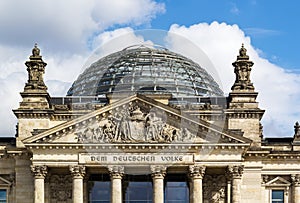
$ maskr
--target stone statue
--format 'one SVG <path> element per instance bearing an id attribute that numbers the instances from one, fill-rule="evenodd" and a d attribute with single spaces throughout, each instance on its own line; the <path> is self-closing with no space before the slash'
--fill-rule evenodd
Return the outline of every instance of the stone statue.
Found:
<path id="1" fill-rule="evenodd" d="M 37 46 L 37 43 L 35 43 L 35 45 L 33 49 L 32 50 L 32 56 L 35 57 L 40 56 L 40 50 Z"/>
<path id="2" fill-rule="evenodd" d="M 235 67 L 234 71 L 236 76 L 236 78 L 235 82 L 231 89 L 234 90 L 254 90 L 254 87 L 250 80 L 251 67 L 252 67 L 254 63 L 251 61 L 249 61 L 249 56 L 247 55 L 247 51 L 244 47 L 244 44 L 242 44 L 242 46 L 239 51 L 239 55 L 237 56 L 237 60 L 233 63 L 231 64 Z"/>
<path id="3" fill-rule="evenodd" d="M 42 56 L 40 54 L 40 50 L 37 46 L 37 44 L 36 43 L 34 47 L 32 50 L 32 55 L 28 58 L 31 59 L 24 64 L 27 66 L 28 76 L 28 81 L 25 86 L 25 90 L 34 89 L 43 90 L 47 90 L 47 88 L 45 84 L 43 79 L 43 75 L 45 72 L 45 67 L 47 64 L 42 60 Z"/>
<path id="4" fill-rule="evenodd" d="M 249 58 L 249 56 L 247 54 L 247 50 L 248 49 L 244 48 L 244 44 L 242 44 L 242 46 L 239 51 L 239 58 Z"/>
<path id="5" fill-rule="evenodd" d="M 294 139 L 296 137 L 300 137 L 300 127 L 299 122 L 296 122 L 294 126 L 294 131 L 295 135 L 294 133 Z"/>

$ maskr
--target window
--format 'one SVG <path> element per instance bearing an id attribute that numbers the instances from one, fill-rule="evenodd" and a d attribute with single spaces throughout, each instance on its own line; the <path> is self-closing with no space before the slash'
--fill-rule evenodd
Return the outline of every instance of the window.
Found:
<path id="1" fill-rule="evenodd" d="M 284 190 L 272 190 L 272 203 L 284 203 Z"/>
<path id="2" fill-rule="evenodd" d="M 110 203 L 111 189 L 111 184 L 110 180 L 109 175 L 105 174 L 100 174 L 102 175 L 91 175 L 90 179 L 88 183 L 89 187 L 89 203 Z"/>
<path id="3" fill-rule="evenodd" d="M 175 175 L 167 175 L 165 181 L 165 203 L 188 203 L 189 201 L 189 193 L 188 182 L 185 174 L 177 174 Z"/>
<path id="4" fill-rule="evenodd" d="M 7 190 L 5 189 L 0 189 L 0 203 L 7 203 Z"/>
<path id="5" fill-rule="evenodd" d="M 124 178 L 123 185 L 123 202 L 126 203 L 152 203 L 153 190 L 152 185 L 152 181 L 151 176 L 147 175 L 128 175 Z"/>

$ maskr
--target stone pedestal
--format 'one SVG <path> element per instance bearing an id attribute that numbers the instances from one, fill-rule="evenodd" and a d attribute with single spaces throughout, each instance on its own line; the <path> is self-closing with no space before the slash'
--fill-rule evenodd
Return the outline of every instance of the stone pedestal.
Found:
<path id="1" fill-rule="evenodd" d="M 164 166 L 151 166 L 151 169 L 153 181 L 153 202 L 156 203 L 164 203 L 164 177 L 166 173 L 166 167 Z"/>
<path id="2" fill-rule="evenodd" d="M 293 183 L 292 187 L 293 185 L 292 199 L 293 199 L 292 203 L 300 203 L 300 175 L 298 174 L 294 175 L 296 174 L 293 174 L 291 175 L 292 185 Z"/>
<path id="3" fill-rule="evenodd" d="M 75 165 L 77 166 L 70 166 L 70 172 L 73 178 L 73 182 L 72 195 L 73 203 L 83 203 L 83 180 L 85 173 L 85 166 Z"/>
<path id="4" fill-rule="evenodd" d="M 232 203 L 240 203 L 241 201 L 241 180 L 243 172 L 243 168 L 245 168 L 241 165 L 237 165 L 235 166 L 228 166 L 227 172 L 228 177 L 230 177 L 232 181 L 231 187 Z"/>
<path id="5" fill-rule="evenodd" d="M 190 199 L 192 203 L 202 203 L 203 201 L 203 191 L 202 182 L 205 172 L 206 167 L 205 166 L 201 166 L 195 165 L 189 167 L 189 174 L 192 185 L 192 189 L 190 193 Z"/>
<path id="6" fill-rule="evenodd" d="M 47 173 L 47 167 L 43 165 L 41 166 L 31 166 L 31 169 L 34 175 L 34 203 L 44 203 L 45 199 L 44 189 L 45 190 L 44 184 L 44 180 Z"/>
<path id="7" fill-rule="evenodd" d="M 122 177 L 124 173 L 124 167 L 122 166 L 109 166 L 108 169 L 110 174 L 111 180 L 111 203 L 122 203 Z"/>

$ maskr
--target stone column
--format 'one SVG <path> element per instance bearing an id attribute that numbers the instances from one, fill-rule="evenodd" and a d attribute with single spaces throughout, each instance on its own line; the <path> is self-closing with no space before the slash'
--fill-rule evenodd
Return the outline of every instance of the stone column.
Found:
<path id="1" fill-rule="evenodd" d="M 76 165 L 74 166 L 70 166 L 69 169 L 71 174 L 73 178 L 73 182 L 72 195 L 73 203 L 83 203 L 83 180 L 85 173 L 85 166 L 80 165 Z"/>
<path id="2" fill-rule="evenodd" d="M 166 173 L 166 166 L 151 166 L 151 170 L 153 182 L 153 202 L 156 203 L 164 203 L 164 177 Z"/>
<path id="3" fill-rule="evenodd" d="M 190 193 L 190 199 L 192 203 L 202 203 L 203 201 L 203 195 L 202 180 L 204 176 L 206 167 L 201 165 L 192 165 L 194 166 L 189 166 L 189 173 L 190 179 L 192 183 L 192 190 Z"/>
<path id="4" fill-rule="evenodd" d="M 32 165 L 31 168 L 31 170 L 34 175 L 34 203 L 44 203 L 45 199 L 44 188 L 44 180 L 46 176 L 47 172 L 47 166 L 43 165 Z"/>
<path id="5" fill-rule="evenodd" d="M 228 166 L 227 172 L 229 177 L 231 177 L 232 183 L 231 189 L 232 199 L 232 203 L 240 203 L 241 201 L 241 180 L 243 172 L 244 167 L 241 165 L 236 165 L 234 166 Z"/>
<path id="6" fill-rule="evenodd" d="M 111 182 L 111 203 L 122 203 L 122 177 L 124 174 L 124 167 L 122 166 L 108 166 L 109 174 L 110 172 Z"/>
<path id="7" fill-rule="evenodd" d="M 292 191 L 292 199 L 293 199 L 292 203 L 300 203 L 300 175 L 298 174 L 292 174 L 291 176 L 292 184 L 293 188 L 292 189 L 293 193 Z"/>
<path id="8" fill-rule="evenodd" d="M 231 201 L 231 180 L 227 180 L 227 203 L 230 203 Z"/>

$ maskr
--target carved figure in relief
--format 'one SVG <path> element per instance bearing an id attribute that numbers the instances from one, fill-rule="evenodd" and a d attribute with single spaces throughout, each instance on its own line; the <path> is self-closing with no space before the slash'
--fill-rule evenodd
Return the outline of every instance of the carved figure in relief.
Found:
<path id="1" fill-rule="evenodd" d="M 162 134 L 162 130 L 165 123 L 163 122 L 161 118 L 156 116 L 155 113 L 151 112 L 146 116 L 146 140 L 159 141 L 163 140 Z"/>
<path id="2" fill-rule="evenodd" d="M 186 128 L 179 129 L 166 123 L 158 113 L 152 111 L 145 115 L 138 106 L 132 107 L 125 106 L 121 109 L 117 109 L 117 111 L 109 114 L 107 117 L 102 117 L 102 119 L 93 123 L 89 123 L 87 127 L 79 129 L 75 133 L 78 137 L 78 142 L 89 142 L 93 143 L 104 142 L 163 142 L 184 141 L 188 141 L 192 140 L 195 136 Z"/>

